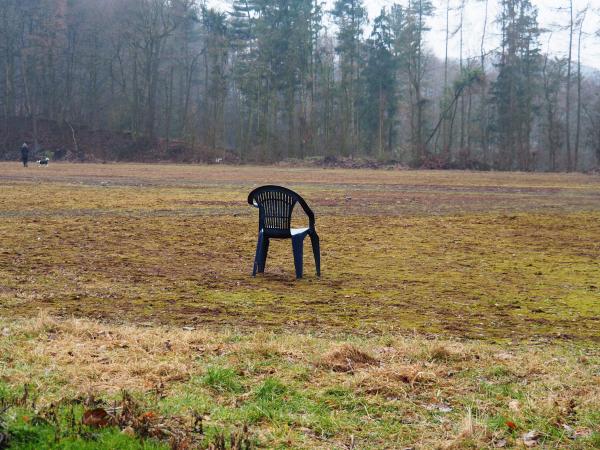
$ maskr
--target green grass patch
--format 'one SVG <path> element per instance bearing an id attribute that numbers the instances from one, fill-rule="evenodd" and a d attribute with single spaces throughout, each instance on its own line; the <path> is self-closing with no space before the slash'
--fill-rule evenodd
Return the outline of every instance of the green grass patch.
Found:
<path id="1" fill-rule="evenodd" d="M 202 378 L 202 383 L 218 393 L 239 393 L 243 391 L 243 386 L 241 382 L 241 378 L 232 368 L 218 367 L 208 367 L 205 374 Z"/>

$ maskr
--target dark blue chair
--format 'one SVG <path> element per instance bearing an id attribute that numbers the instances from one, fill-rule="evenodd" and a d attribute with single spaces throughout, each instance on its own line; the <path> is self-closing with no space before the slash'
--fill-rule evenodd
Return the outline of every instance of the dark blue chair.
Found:
<path id="1" fill-rule="evenodd" d="M 320 277 L 320 249 L 319 238 L 315 229 L 315 219 L 314 214 L 302 197 L 291 190 L 280 186 L 268 185 L 254 189 L 248 196 L 248 203 L 253 206 L 259 208 L 259 229 L 257 246 L 252 275 L 264 272 L 270 239 L 291 239 L 294 258 L 296 277 L 302 279 L 303 271 L 303 243 L 306 236 L 310 236 L 316 265 L 316 274 Z M 292 211 L 297 202 L 301 205 L 309 220 L 309 227 L 295 229 L 291 228 Z"/>

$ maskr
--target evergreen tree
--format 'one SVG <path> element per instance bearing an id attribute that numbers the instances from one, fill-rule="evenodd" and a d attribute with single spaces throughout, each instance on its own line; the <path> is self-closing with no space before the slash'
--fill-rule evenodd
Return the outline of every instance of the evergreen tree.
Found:
<path id="1" fill-rule="evenodd" d="M 427 19 L 433 15 L 434 9 L 431 0 L 412 0 L 405 11 L 406 17 L 400 40 L 401 44 L 402 66 L 405 68 L 409 86 L 410 112 L 411 147 L 412 151 L 411 159 L 413 164 L 420 165 L 429 155 L 425 143 L 426 126 L 425 121 L 425 107 L 428 101 L 423 94 L 423 83 L 426 71 L 426 60 L 424 35 L 429 29 L 427 25 Z"/>
<path id="2" fill-rule="evenodd" d="M 559 103 L 561 92 L 561 87 L 565 79 L 565 72 L 566 61 L 559 59 L 552 60 L 546 55 L 542 72 L 543 90 L 543 100 L 544 120 L 542 121 L 543 141 L 548 153 L 548 159 L 547 166 L 549 170 L 556 171 L 558 167 L 557 160 L 561 146 L 561 128 L 563 128 L 560 120 Z"/>
<path id="3" fill-rule="evenodd" d="M 224 141 L 224 110 L 227 87 L 227 80 L 226 67 L 228 55 L 228 28 L 225 14 L 213 9 L 202 8 L 202 24 L 205 35 L 204 62 L 204 111 L 206 135 L 205 141 L 211 148 L 223 147 Z"/>
<path id="4" fill-rule="evenodd" d="M 393 53 L 393 40 L 389 13 L 383 8 L 380 14 L 374 21 L 371 35 L 366 44 L 367 52 L 367 63 L 364 71 L 365 85 L 365 91 L 361 103 L 363 112 L 361 116 L 365 130 L 365 141 L 367 149 L 377 149 L 378 157 L 383 157 L 385 153 L 390 153 L 392 146 L 394 117 L 397 111 L 396 84 L 397 61 Z"/>
<path id="5" fill-rule="evenodd" d="M 530 170 L 532 161 L 531 146 L 531 134 L 533 125 L 534 99 L 538 86 L 540 62 L 540 52 L 538 38 L 540 32 L 537 21 L 537 10 L 529 0 L 502 0 L 499 21 L 502 27 L 502 47 L 497 66 L 498 76 L 492 88 L 496 116 L 494 126 L 499 152 L 498 166 L 504 169 Z"/>
<path id="6" fill-rule="evenodd" d="M 367 21 L 367 13 L 362 0 L 336 0 L 334 8 L 331 12 L 334 21 L 338 27 L 336 51 L 340 58 L 341 81 L 339 86 L 341 102 L 341 125 L 342 139 L 340 143 L 343 154 L 355 154 L 358 149 L 359 136 L 358 127 L 359 122 L 357 105 L 360 86 L 360 73 L 362 65 L 361 40 L 363 33 L 363 28 Z"/>

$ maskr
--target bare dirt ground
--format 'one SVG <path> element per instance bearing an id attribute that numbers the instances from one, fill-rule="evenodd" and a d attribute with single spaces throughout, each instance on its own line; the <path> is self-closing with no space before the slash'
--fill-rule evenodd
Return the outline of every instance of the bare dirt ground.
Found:
<path id="1" fill-rule="evenodd" d="M 77 316 L 118 322 L 241 327 L 369 334 L 418 332 L 455 337 L 488 338 L 498 340 L 525 338 L 595 340 L 600 336 L 600 177 L 590 175 L 301 169 L 256 167 L 169 165 L 52 164 L 47 168 L 23 168 L 15 163 L 0 163 L 0 315 L 30 317 L 42 310 L 63 317 Z M 322 243 L 323 277 L 317 280 L 308 246 L 305 252 L 305 280 L 295 282 L 289 241 L 275 242 L 271 249 L 265 276 L 250 277 L 256 237 L 257 211 L 246 203 L 246 194 L 257 185 L 270 183 L 287 185 L 301 193 L 315 210 Z"/>

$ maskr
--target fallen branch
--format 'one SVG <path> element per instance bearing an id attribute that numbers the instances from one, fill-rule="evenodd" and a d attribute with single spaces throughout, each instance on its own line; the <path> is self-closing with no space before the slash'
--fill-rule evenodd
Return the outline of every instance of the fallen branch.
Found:
<path id="1" fill-rule="evenodd" d="M 77 141 L 74 128 L 73 127 L 69 122 L 65 120 L 65 123 L 70 127 L 72 134 L 72 138 L 74 146 L 75 153 L 78 157 L 79 155 L 79 150 Z"/>

